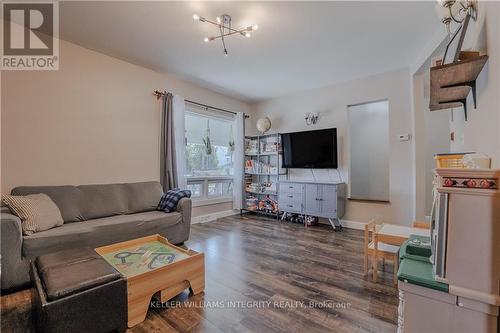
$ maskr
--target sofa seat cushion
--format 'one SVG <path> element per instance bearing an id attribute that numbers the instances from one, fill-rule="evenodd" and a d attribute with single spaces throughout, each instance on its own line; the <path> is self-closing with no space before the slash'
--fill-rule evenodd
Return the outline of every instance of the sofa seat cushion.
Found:
<path id="1" fill-rule="evenodd" d="M 165 230 L 170 227 L 179 223 L 182 221 L 182 216 L 179 212 L 166 213 L 158 211 L 150 211 L 141 213 L 126 215 L 121 215 L 73 223 L 63 224 L 62 226 L 28 236 L 23 237 L 23 255 L 30 259 L 45 254 L 77 247 L 89 247 L 93 248 L 123 241 L 155 234 L 159 234 L 166 237 Z"/>
<path id="2" fill-rule="evenodd" d="M 64 297 L 119 279 L 122 275 L 117 271 L 92 249 L 88 248 L 79 248 L 65 251 L 48 254 L 38 257 L 36 261 L 40 277 L 45 288 L 47 299 L 51 301 Z"/>

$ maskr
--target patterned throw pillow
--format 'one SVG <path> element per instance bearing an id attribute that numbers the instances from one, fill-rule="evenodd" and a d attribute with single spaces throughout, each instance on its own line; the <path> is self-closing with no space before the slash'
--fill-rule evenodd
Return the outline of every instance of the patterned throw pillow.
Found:
<path id="1" fill-rule="evenodd" d="M 47 230 L 57 226 L 61 226 L 64 222 L 59 209 L 49 196 L 45 194 L 33 194 L 24 196 L 2 195 L 2 201 L 8 206 L 10 210 L 20 218 L 22 222 L 22 230 L 24 235 L 30 235 L 37 232 Z"/>
<path id="2" fill-rule="evenodd" d="M 191 198 L 191 191 L 187 190 L 181 190 L 177 188 L 170 190 L 163 194 L 161 199 L 156 209 L 169 213 L 176 210 L 177 205 L 179 201 L 183 198 Z"/>

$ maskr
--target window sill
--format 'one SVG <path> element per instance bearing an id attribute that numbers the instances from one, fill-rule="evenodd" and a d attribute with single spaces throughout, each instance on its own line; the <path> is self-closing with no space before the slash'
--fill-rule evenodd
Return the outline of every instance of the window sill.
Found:
<path id="1" fill-rule="evenodd" d="M 216 204 L 227 203 L 231 202 L 234 200 L 230 197 L 218 197 L 216 198 L 202 198 L 196 199 L 196 198 L 192 200 L 192 206 L 195 207 L 207 206 Z"/>
<path id="2" fill-rule="evenodd" d="M 191 182 L 201 181 L 208 180 L 233 180 L 233 176 L 231 175 L 222 175 L 210 176 L 206 175 L 208 176 L 187 176 L 186 179 L 188 183 Z"/>

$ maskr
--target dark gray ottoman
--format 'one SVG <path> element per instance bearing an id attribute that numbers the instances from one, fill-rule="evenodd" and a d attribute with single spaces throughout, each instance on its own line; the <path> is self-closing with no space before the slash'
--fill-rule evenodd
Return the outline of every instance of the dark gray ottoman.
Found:
<path id="1" fill-rule="evenodd" d="M 113 331 L 124 332 L 127 326 L 127 289 L 126 282 L 118 272 L 93 250 L 87 248 L 64 251 L 40 256 L 31 265 L 31 275 L 33 283 L 32 298 L 35 324 L 38 330 L 44 332 L 109 332 Z"/>

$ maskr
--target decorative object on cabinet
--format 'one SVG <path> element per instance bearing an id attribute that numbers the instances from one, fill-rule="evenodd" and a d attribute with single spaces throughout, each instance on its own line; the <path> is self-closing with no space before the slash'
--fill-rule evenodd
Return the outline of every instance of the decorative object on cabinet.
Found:
<path id="1" fill-rule="evenodd" d="M 487 154 L 477 153 L 469 153 L 464 156 L 463 161 L 462 161 L 466 168 L 473 169 L 489 169 L 491 166 L 491 158 L 486 155 Z"/>
<path id="2" fill-rule="evenodd" d="M 269 117 L 265 117 L 265 118 L 258 119 L 256 125 L 257 130 L 263 135 L 268 131 L 270 130 L 272 125 L 271 121 Z"/>
<path id="3" fill-rule="evenodd" d="M 467 97 L 471 90 L 473 95 L 474 109 L 477 105 L 476 94 L 476 80 L 482 70 L 488 59 L 487 54 L 474 58 L 434 67 L 430 68 L 430 103 L 429 107 L 431 111 L 459 107 L 463 106 L 464 110 L 465 120 L 467 120 Z"/>
<path id="4" fill-rule="evenodd" d="M 443 153 L 441 154 L 436 154 L 435 153 L 434 158 L 436 162 L 436 167 L 439 168 L 465 168 L 465 166 L 462 161 L 466 153 Z"/>

